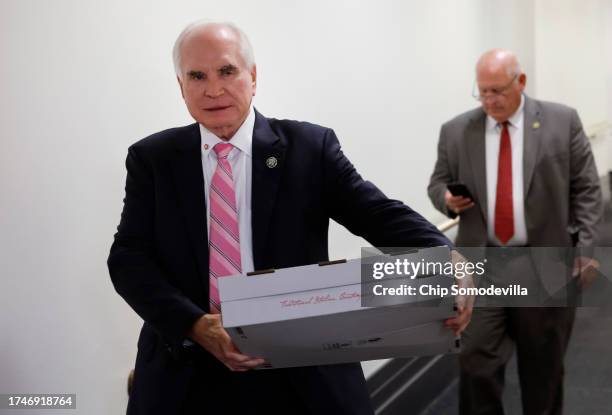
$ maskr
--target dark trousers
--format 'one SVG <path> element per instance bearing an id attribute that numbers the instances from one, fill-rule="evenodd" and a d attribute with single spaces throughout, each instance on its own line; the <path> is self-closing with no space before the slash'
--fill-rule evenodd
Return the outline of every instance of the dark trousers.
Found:
<path id="1" fill-rule="evenodd" d="M 196 369 L 194 376 L 190 383 L 181 413 L 181 415 L 234 414 L 271 414 L 294 413 L 298 415 L 305 415 L 309 413 L 303 400 L 296 392 L 286 377 L 283 369 L 273 370 L 238 372 L 233 372 L 211 359 L 204 362 L 194 362 Z"/>
<path id="2" fill-rule="evenodd" d="M 206 356 L 200 360 L 196 359 L 192 362 L 195 370 L 189 386 L 180 415 L 226 414 L 273 415 L 277 414 L 308 415 L 374 415 L 363 373 L 359 364 L 345 364 L 282 369 L 261 370 L 244 372 L 232 372 L 211 356 Z"/>
<path id="3" fill-rule="evenodd" d="M 491 415 L 504 414 L 502 399 L 506 365 L 516 348 L 523 411 L 523 415 L 562 415 L 564 366 L 563 361 L 568 344 L 575 316 L 575 308 L 491 308 L 475 308 L 471 322 L 463 336 L 463 349 L 460 355 L 460 415 Z"/>

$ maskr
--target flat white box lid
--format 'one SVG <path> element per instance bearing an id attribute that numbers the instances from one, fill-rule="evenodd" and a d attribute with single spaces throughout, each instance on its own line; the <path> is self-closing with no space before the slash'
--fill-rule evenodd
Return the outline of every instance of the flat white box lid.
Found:
<path id="1" fill-rule="evenodd" d="M 265 367 L 272 368 L 340 363 L 396 357 L 440 354 L 457 352 L 459 345 L 450 329 L 443 327 L 443 320 L 454 315 L 454 302 L 448 298 L 413 296 L 401 298 L 398 304 L 372 307 L 362 307 L 362 259 L 353 259 L 346 262 L 323 266 L 317 264 L 283 269 L 260 275 L 223 277 L 218 280 L 224 326 L 240 350 L 247 355 L 263 357 L 269 362 Z M 429 261 L 450 261 L 450 253 L 447 247 L 423 249 L 401 257 L 417 262 L 424 258 Z M 443 275 L 431 275 L 412 280 L 408 278 L 395 279 L 392 284 L 419 285 L 423 283 L 449 287 L 453 279 Z M 366 281 L 368 285 L 379 283 L 373 279 Z"/>

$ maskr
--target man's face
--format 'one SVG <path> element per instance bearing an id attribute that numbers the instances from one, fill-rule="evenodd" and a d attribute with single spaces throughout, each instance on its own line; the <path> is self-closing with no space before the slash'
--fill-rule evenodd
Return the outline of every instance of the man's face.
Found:
<path id="1" fill-rule="evenodd" d="M 509 117 L 515 113 L 520 105 L 522 93 L 525 87 L 526 77 L 524 74 L 511 74 L 502 66 L 494 67 L 482 67 L 477 70 L 477 78 L 478 92 L 480 95 L 483 109 L 485 113 L 499 122 L 507 121 Z"/>
<path id="2" fill-rule="evenodd" d="M 178 79 L 186 105 L 193 118 L 219 137 L 228 140 L 234 135 L 248 115 L 251 101 L 256 89 L 256 67 L 248 68 L 241 55 L 238 37 L 232 30 L 221 26 L 212 26 L 190 34 L 183 42 L 181 49 L 181 75 Z"/>

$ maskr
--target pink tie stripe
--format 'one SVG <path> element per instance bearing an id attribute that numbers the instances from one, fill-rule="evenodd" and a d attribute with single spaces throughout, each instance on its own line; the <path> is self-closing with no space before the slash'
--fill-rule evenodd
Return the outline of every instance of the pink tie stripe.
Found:
<path id="1" fill-rule="evenodd" d="M 229 235 L 237 242 L 239 243 L 239 238 L 238 231 L 234 229 L 230 229 L 219 219 L 215 216 L 211 215 L 211 220 L 215 222 L 218 226 L 222 227 L 227 233 Z"/>
<path id="2" fill-rule="evenodd" d="M 209 196 L 210 212 L 209 259 L 209 274 L 210 308 L 211 313 L 220 313 L 220 306 L 217 279 L 224 276 L 241 274 L 240 240 L 239 235 L 238 216 L 232 171 L 227 158 L 233 146 L 226 143 L 218 143 L 213 149 L 217 155 L 217 166 L 211 182 Z"/>
<path id="3" fill-rule="evenodd" d="M 218 277 L 228 275 L 239 273 L 241 268 L 240 263 L 241 262 L 236 262 L 236 258 L 240 261 L 240 251 L 230 244 L 226 242 L 221 246 L 219 246 L 218 241 L 210 241 L 210 250 L 216 251 L 217 255 L 214 256 L 214 260 L 222 267 L 214 269 L 213 270 Z"/>
<path id="4" fill-rule="evenodd" d="M 233 185 L 231 186 L 224 182 L 223 180 L 218 180 L 215 184 L 214 180 L 211 185 L 211 190 L 221 199 L 236 213 L 236 209 L 235 202 L 233 199 L 234 193 Z M 225 173 L 221 173 L 219 179 L 221 179 L 221 176 L 225 176 L 227 177 Z M 231 181 L 231 176 L 229 178 Z"/>
<path id="5" fill-rule="evenodd" d="M 215 224 L 221 223 L 225 229 L 229 232 L 239 241 L 239 232 L 237 223 L 232 222 L 232 218 L 237 216 L 236 212 L 229 208 L 224 202 L 220 202 L 216 197 L 213 201 L 213 198 L 211 194 L 210 201 L 210 216 L 212 220 L 211 225 L 214 220 Z"/>

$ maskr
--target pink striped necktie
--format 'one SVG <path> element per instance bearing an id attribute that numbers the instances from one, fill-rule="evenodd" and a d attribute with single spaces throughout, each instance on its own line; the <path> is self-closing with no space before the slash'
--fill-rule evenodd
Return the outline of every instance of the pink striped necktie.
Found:
<path id="1" fill-rule="evenodd" d="M 241 274 L 241 262 L 238 217 L 232 170 L 227 158 L 234 146 L 227 143 L 217 143 L 213 149 L 217 155 L 217 166 L 211 182 L 209 196 L 209 212 L 210 216 L 209 237 L 209 257 L 210 313 L 220 313 L 220 304 L 217 279 L 224 276 Z"/>

